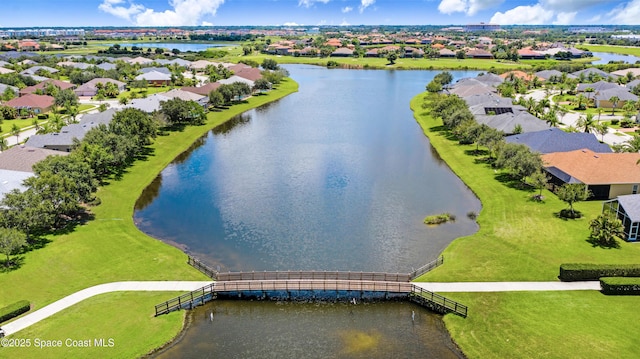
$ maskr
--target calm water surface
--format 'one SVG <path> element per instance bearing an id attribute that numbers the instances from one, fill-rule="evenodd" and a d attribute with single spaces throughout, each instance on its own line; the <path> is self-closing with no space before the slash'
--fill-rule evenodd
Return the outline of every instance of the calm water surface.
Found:
<path id="1" fill-rule="evenodd" d="M 419 358 L 456 359 L 464 357 L 451 341 L 439 316 L 430 313 L 421 307 L 410 303 L 396 302 L 354 305 L 339 303 L 251 302 L 245 302 L 240 306 L 237 301 L 214 301 L 190 312 L 189 316 L 193 323 L 184 338 L 165 351 L 154 356 L 159 359 L 172 358 L 237 358 L 241 359 L 296 358 L 315 359 L 333 358 L 356 359 Z M 415 320 L 411 319 L 415 311 Z"/>
<path id="2" fill-rule="evenodd" d="M 408 272 L 436 258 L 452 239 L 473 233 L 478 227 L 466 214 L 480 209 L 479 201 L 436 155 L 409 110 L 409 100 L 422 90 L 437 72 L 429 71 L 381 71 L 329 70 L 317 67 L 298 65 L 288 67 L 292 76 L 300 85 L 300 91 L 277 102 L 248 112 L 201 138 L 190 150 L 167 167 L 146 191 L 136 206 L 135 221 L 141 230 L 180 247 L 221 270 L 335 270 Z M 429 228 L 422 223 L 425 215 L 449 212 L 457 216 L 456 222 Z M 473 76 L 476 72 L 453 72 L 456 78 Z"/>
<path id="3" fill-rule="evenodd" d="M 612 53 L 600 52 L 593 52 L 593 56 L 600 58 L 600 60 L 592 62 L 592 64 L 606 64 L 612 61 L 623 61 L 628 63 L 633 64 L 640 61 L 640 57 L 638 57 L 631 55 L 616 54 Z"/>
<path id="4" fill-rule="evenodd" d="M 435 258 L 453 238 L 472 233 L 477 229 L 475 222 L 468 219 L 466 213 L 480 210 L 479 201 L 435 154 L 413 117 L 408 105 L 410 99 L 422 90 L 436 73 L 428 71 L 375 71 L 331 70 L 309 66 L 290 66 L 291 75 L 300 85 L 300 91 L 272 104 L 248 112 L 210 133 L 195 143 L 191 150 L 169 165 L 143 195 L 138 204 L 135 218 L 140 230 L 177 245 L 221 270 L 335 270 L 407 272 Z M 422 223 L 425 215 L 450 212 L 458 216 L 455 223 L 429 228 Z M 476 74 L 456 72 L 455 78 Z"/>

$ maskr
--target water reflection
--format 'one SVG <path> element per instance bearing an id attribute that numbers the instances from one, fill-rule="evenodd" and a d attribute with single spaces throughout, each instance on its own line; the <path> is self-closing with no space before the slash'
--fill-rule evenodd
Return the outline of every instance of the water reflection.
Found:
<path id="1" fill-rule="evenodd" d="M 224 135 L 230 133 L 234 128 L 241 127 L 249 123 L 252 117 L 245 113 L 239 115 L 234 117 L 228 121 L 212 129 L 212 133 L 215 135 Z"/>
<path id="2" fill-rule="evenodd" d="M 447 335 L 439 316 L 411 303 L 399 302 L 346 304 L 342 303 L 319 303 L 214 301 L 190 312 L 191 325 L 186 336 L 165 351 L 157 354 L 155 358 L 244 358 L 297 358 L 301 359 L 320 358 L 426 358 L 458 359 L 464 357 Z"/>

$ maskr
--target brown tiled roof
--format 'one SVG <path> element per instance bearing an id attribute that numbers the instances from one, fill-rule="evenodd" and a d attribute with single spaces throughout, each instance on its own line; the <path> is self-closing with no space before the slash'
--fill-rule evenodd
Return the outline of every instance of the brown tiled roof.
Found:
<path id="1" fill-rule="evenodd" d="M 244 68 L 238 71 L 234 71 L 234 74 L 240 77 L 251 80 L 251 81 L 255 81 L 262 78 L 262 75 L 260 70 L 261 69 L 248 67 L 249 68 Z"/>
<path id="2" fill-rule="evenodd" d="M 27 94 L 20 97 L 15 98 L 5 103 L 6 106 L 17 108 L 27 107 L 34 108 L 40 108 L 45 109 L 51 107 L 54 103 L 55 99 L 51 96 L 45 95 Z"/>
<path id="3" fill-rule="evenodd" d="M 184 91 L 187 91 L 205 96 L 208 96 L 211 91 L 217 89 L 221 84 L 217 82 L 212 82 L 214 83 L 208 83 L 202 86 L 198 87 L 184 87 L 180 88 Z"/>
<path id="4" fill-rule="evenodd" d="M 516 77 L 526 81 L 530 81 L 537 77 L 537 76 L 532 74 L 528 74 L 522 71 L 518 70 L 516 70 L 512 71 L 506 72 L 498 76 L 505 79 L 508 78 L 512 73 L 514 77 Z M 538 79 L 543 81 L 544 79 L 540 77 L 538 77 Z"/>
<path id="5" fill-rule="evenodd" d="M 559 152 L 542 155 L 542 159 L 545 167 L 555 167 L 560 170 L 584 183 L 589 185 L 610 184 L 619 184 L 640 183 L 640 167 L 637 163 L 640 159 L 640 153 L 596 153 L 587 149 L 583 149 L 569 152 Z"/>
<path id="6" fill-rule="evenodd" d="M 23 94 L 33 93 L 40 89 L 44 90 L 49 83 L 53 84 L 63 90 L 77 87 L 76 85 L 66 82 L 53 79 L 49 79 L 39 83 L 33 86 L 26 87 L 19 91 Z"/>
<path id="7" fill-rule="evenodd" d="M 67 155 L 70 153 L 26 146 L 15 146 L 1 153 L 0 154 L 0 169 L 28 172 L 33 172 L 32 167 L 34 164 L 44 159 L 50 155 Z"/>

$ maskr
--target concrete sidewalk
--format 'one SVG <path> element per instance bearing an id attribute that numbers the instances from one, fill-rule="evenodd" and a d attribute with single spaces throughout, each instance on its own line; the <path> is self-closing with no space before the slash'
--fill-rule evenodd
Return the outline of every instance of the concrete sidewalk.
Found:
<path id="1" fill-rule="evenodd" d="M 601 290 L 600 281 L 581 281 L 579 282 L 454 282 L 448 283 L 426 282 L 411 282 L 415 285 L 432 292 L 503 292 L 512 291 L 559 291 L 582 290 Z"/>
<path id="2" fill-rule="evenodd" d="M 7 335 L 11 335 L 36 323 L 52 315 L 84 300 L 94 296 L 106 293 L 124 291 L 182 291 L 187 292 L 195 290 L 205 286 L 211 283 L 210 281 L 142 281 L 138 282 L 133 281 L 129 282 L 116 282 L 103 284 L 87 288 L 63 298 L 36 311 L 2 326 L 3 329 Z"/>

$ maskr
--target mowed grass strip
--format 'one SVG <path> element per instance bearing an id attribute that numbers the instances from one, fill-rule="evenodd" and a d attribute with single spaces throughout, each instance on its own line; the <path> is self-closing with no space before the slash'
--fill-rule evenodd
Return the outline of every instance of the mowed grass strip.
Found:
<path id="1" fill-rule="evenodd" d="M 636 244 L 622 243 L 619 249 L 593 248 L 586 240 L 588 236 L 588 221 L 602 211 L 600 201 L 578 203 L 574 206 L 584 214 L 583 219 L 564 221 L 553 214 L 567 206 L 553 194 L 544 190 L 545 201 L 541 203 L 529 200 L 534 191 L 528 192 L 498 180 L 503 175 L 483 163 L 475 163 L 479 157 L 468 154 L 476 146 L 460 145 L 447 137 L 442 131 L 441 122 L 429 116 L 421 106 L 425 93 L 415 97 L 411 102 L 415 117 L 440 155 L 460 178 L 476 193 L 484 205 L 477 220 L 481 227 L 476 234 L 457 239 L 444 251 L 445 263 L 419 279 L 429 281 L 518 281 L 557 280 L 560 264 L 568 262 L 619 263 L 637 263 L 640 249 Z M 637 358 L 637 340 L 635 325 L 640 317 L 636 308 L 640 305 L 640 297 L 606 296 L 596 291 L 567 292 L 442 293 L 447 297 L 469 306 L 468 318 L 446 315 L 444 321 L 452 337 L 468 358 L 600 358 L 604 357 Z"/>
<path id="2" fill-rule="evenodd" d="M 134 204 L 146 186 L 176 157 L 190 147 L 192 143 L 212 128 L 247 110 L 275 100 L 297 91 L 298 84 L 288 79 L 267 95 L 250 98 L 246 103 L 236 105 L 224 111 L 209 113 L 206 125 L 185 128 L 182 132 L 174 132 L 167 136 L 159 136 L 151 147 L 154 151 L 153 155 L 134 164 L 120 180 L 113 180 L 97 192 L 103 204 L 91 209 L 96 218 L 66 234 L 48 236 L 49 243 L 43 248 L 23 254 L 22 268 L 10 272 L 0 273 L 0 307 L 21 299 L 28 299 L 35 310 L 82 289 L 102 283 L 137 280 L 208 280 L 206 276 L 186 264 L 187 256 L 180 250 L 148 236 L 138 230 L 133 221 Z M 83 328 L 95 330 L 130 324 L 152 325 L 158 320 L 152 317 L 154 304 L 170 299 L 171 295 L 167 294 L 157 303 L 150 301 L 143 311 L 131 303 L 116 299 L 118 309 L 107 315 L 96 317 L 86 317 L 81 324 Z M 142 330 L 132 330 L 129 337 L 123 339 L 122 346 L 133 346 L 136 342 L 146 340 L 147 334 Z M 44 337 L 54 335 L 39 323 L 31 327 L 34 332 Z M 163 333 L 162 338 L 173 337 L 181 327 L 174 324 Z M 58 328 L 56 335 L 71 331 L 80 323 L 70 323 L 68 328 Z M 132 356 L 138 356 L 146 353 L 146 348 Z"/>

